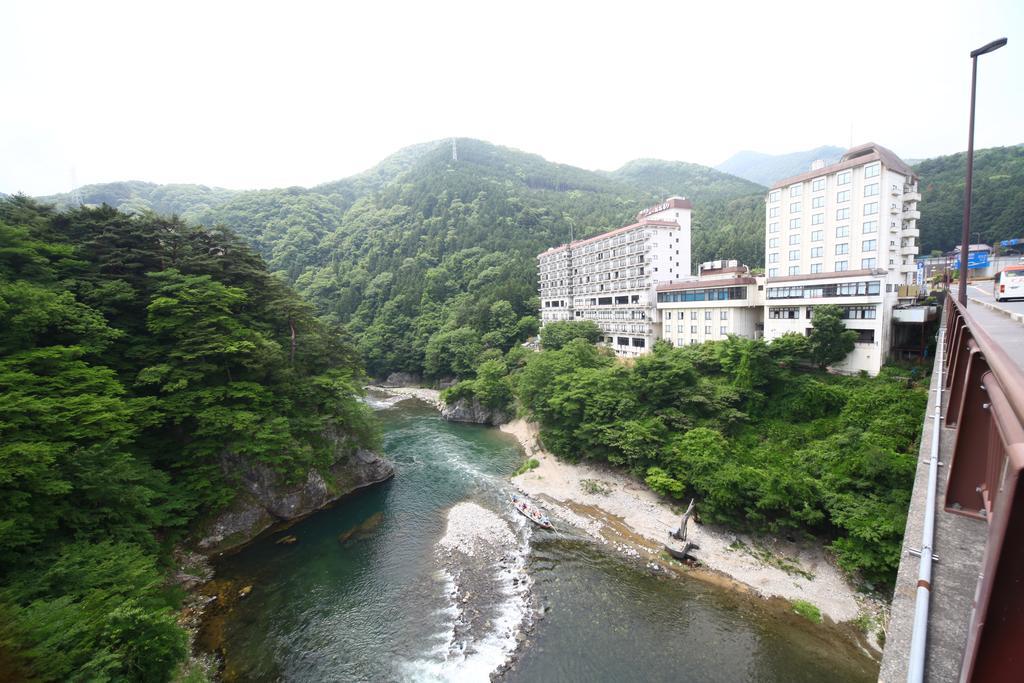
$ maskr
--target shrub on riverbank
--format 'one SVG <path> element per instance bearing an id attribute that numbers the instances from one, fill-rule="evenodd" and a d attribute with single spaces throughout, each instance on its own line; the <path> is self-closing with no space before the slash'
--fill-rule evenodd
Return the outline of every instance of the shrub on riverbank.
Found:
<path id="1" fill-rule="evenodd" d="M 626 365 L 581 339 L 571 340 L 562 349 L 532 354 L 511 379 L 522 408 L 541 425 L 541 437 L 546 447 L 561 458 L 605 461 L 628 469 L 661 494 L 680 499 L 690 494 L 700 497 L 703 518 L 736 527 L 785 534 L 809 534 L 828 539 L 840 565 L 874 584 L 890 584 L 895 576 L 916 460 L 917 441 L 928 391 L 897 369 L 888 368 L 877 378 L 836 376 L 807 368 L 821 352 L 795 338 L 767 342 L 733 338 L 726 341 L 676 348 L 659 341 L 651 353 Z"/>

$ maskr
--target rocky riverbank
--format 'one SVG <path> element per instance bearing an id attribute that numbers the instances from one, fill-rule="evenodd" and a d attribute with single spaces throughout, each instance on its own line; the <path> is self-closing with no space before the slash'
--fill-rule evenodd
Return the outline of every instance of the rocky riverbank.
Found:
<path id="1" fill-rule="evenodd" d="M 377 385 L 367 385 L 367 390 L 385 394 L 396 397 L 400 397 L 400 400 L 411 399 L 417 399 L 429 404 L 438 410 L 443 410 L 444 404 L 441 399 L 439 390 L 421 387 L 396 387 Z"/>
<path id="2" fill-rule="evenodd" d="M 670 531 L 679 526 L 681 510 L 669 505 L 641 482 L 619 472 L 586 464 L 574 464 L 559 460 L 541 448 L 537 425 L 520 420 L 501 426 L 501 430 L 516 437 L 529 457 L 537 460 L 540 466 L 513 478 L 513 484 L 523 492 L 535 498 L 556 517 L 580 529 L 600 542 L 617 546 L 625 554 L 661 564 L 672 563 L 662 549 Z M 848 622 L 867 617 L 877 623 L 885 618 L 886 605 L 858 592 L 829 558 L 821 544 L 787 542 L 774 538 L 739 534 L 691 520 L 688 526 L 688 538 L 700 547 L 694 553 L 704 567 L 733 582 L 742 590 L 751 591 L 766 598 L 778 597 L 792 602 L 799 600 L 810 602 L 834 622 Z M 868 643 L 880 650 L 873 637 Z"/>
<path id="3" fill-rule="evenodd" d="M 356 490 L 385 481 L 394 475 L 394 467 L 379 455 L 369 450 L 358 449 L 351 453 L 345 453 L 339 441 L 333 464 L 325 471 L 310 469 L 304 481 L 290 485 L 268 466 L 230 455 L 224 455 L 222 467 L 239 482 L 240 489 L 231 505 L 201 525 L 195 544 L 200 551 L 209 554 L 221 553 L 247 543 L 275 524 L 295 521 L 324 508 Z"/>

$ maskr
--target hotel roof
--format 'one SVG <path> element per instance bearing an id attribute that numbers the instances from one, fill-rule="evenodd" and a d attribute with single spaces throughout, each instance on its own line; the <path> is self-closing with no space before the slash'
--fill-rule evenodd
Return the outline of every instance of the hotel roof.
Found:
<path id="1" fill-rule="evenodd" d="M 679 224 L 674 221 L 652 220 L 640 220 L 639 222 L 612 230 L 604 233 L 580 240 L 550 248 L 540 255 L 544 255 L 564 249 L 568 247 L 577 248 L 605 238 L 612 237 L 631 230 L 642 227 L 675 228 L 679 228 Z"/>
<path id="2" fill-rule="evenodd" d="M 752 276 L 743 276 L 745 277 L 724 278 L 709 280 L 677 281 L 659 283 L 657 286 L 657 292 L 696 289 L 724 288 L 727 287 L 756 284 L 757 282 L 756 278 Z"/>
<path id="3" fill-rule="evenodd" d="M 892 151 L 875 143 L 867 143 L 849 149 L 841 158 L 839 162 L 822 168 L 810 171 L 778 181 L 770 188 L 773 190 L 809 180 L 850 168 L 855 167 L 876 161 L 881 161 L 886 167 L 903 174 L 918 177 L 911 167 L 904 162 Z"/>

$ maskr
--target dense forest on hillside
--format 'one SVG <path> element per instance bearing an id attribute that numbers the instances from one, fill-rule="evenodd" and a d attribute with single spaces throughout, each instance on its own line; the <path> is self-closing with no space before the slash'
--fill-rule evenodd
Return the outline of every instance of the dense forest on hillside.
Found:
<path id="1" fill-rule="evenodd" d="M 21 196 L 0 202 L 0 663 L 23 660 L 33 676 L 48 680 L 167 680 L 185 654 L 185 637 L 171 613 L 179 597 L 163 583 L 169 548 L 200 518 L 232 501 L 235 483 L 222 463 L 226 453 L 269 466 L 286 480 L 303 479 L 310 468 L 329 465 L 328 433 L 341 431 L 350 449 L 376 442 L 372 419 L 359 399 L 360 375 L 351 345 L 315 317 L 313 309 L 265 269 L 263 262 L 240 238 L 225 230 L 190 227 L 181 221 L 147 214 L 130 216 L 108 207 L 57 213 Z"/>
<path id="2" fill-rule="evenodd" d="M 809 534 L 829 540 L 841 566 L 878 588 L 890 586 L 895 579 L 916 464 L 918 436 L 927 400 L 926 382 L 920 372 L 887 367 L 878 378 L 834 376 L 815 369 L 844 355 L 842 335 L 848 335 L 836 310 L 817 312 L 811 336 L 787 335 L 772 342 L 739 338 L 677 348 L 659 341 L 651 353 L 624 364 L 591 342 L 586 323 L 555 323 L 545 327 L 545 350 L 538 354 L 518 347 L 502 357 L 493 354 L 478 364 L 475 379 L 463 381 L 446 391 L 445 400 L 476 399 L 486 406 L 508 411 L 516 399 L 524 412 L 540 423 L 543 445 L 561 458 L 606 462 L 641 476 L 652 489 L 677 500 L 697 495 L 703 519 L 728 526 L 796 536 Z"/>
<path id="3" fill-rule="evenodd" d="M 634 161 L 613 172 L 593 172 L 545 161 L 541 157 L 473 140 L 459 139 L 459 161 L 452 161 L 449 140 L 427 143 L 402 150 L 366 173 L 315 187 L 240 192 L 185 185 L 163 186 L 135 182 L 83 187 L 81 195 L 85 203 L 107 203 L 131 211 L 171 212 L 208 226 L 227 226 L 248 240 L 272 270 L 294 285 L 329 323 L 344 325 L 357 341 L 369 372 L 377 377 L 392 371 L 424 372 L 430 339 L 441 349 L 452 334 L 490 335 L 487 348 L 500 348 L 534 330 L 536 310 L 536 253 L 576 236 L 583 237 L 631 222 L 639 209 L 677 193 L 694 200 L 693 260 L 736 258 L 754 267 L 763 265 L 764 187 L 699 165 L 646 159 Z M 1020 236 L 1024 207 L 1022 146 L 978 151 L 975 180 L 975 231 L 984 242 Z M 963 154 L 920 162 L 922 252 L 951 249 L 959 238 L 963 187 Z M 69 196 L 48 198 L 61 206 Z"/>
<path id="4" fill-rule="evenodd" d="M 270 268 L 294 284 L 329 322 L 345 324 L 359 345 L 369 371 L 376 376 L 399 370 L 423 372 L 430 337 L 473 330 L 479 337 L 505 329 L 503 345 L 534 331 L 536 310 L 536 254 L 569 238 L 587 236 L 631 222 L 638 210 L 676 193 L 694 200 L 694 251 L 696 261 L 727 257 L 757 265 L 763 260 L 763 187 L 699 165 L 647 160 L 634 162 L 613 173 L 597 173 L 545 161 L 541 157 L 473 140 L 458 140 L 458 161 L 453 161 L 448 140 L 405 149 L 364 174 L 322 186 L 238 193 L 200 188 L 195 199 L 181 200 L 181 216 L 209 226 L 224 225 L 246 238 L 266 260 Z M 130 194 L 127 208 L 166 211 L 167 203 L 157 203 L 156 187 L 135 183 L 106 192 L 98 185 L 81 194 L 84 202 L 120 202 Z M 508 317 L 519 330 L 510 335 Z M 48 199 L 66 204 L 67 195 Z"/>
<path id="5" fill-rule="evenodd" d="M 1024 238 L 1024 145 L 978 150 L 975 155 L 972 196 L 972 241 L 993 244 L 1005 239 Z M 921 233 L 921 255 L 927 255 L 933 250 L 948 251 L 961 242 L 966 166 L 966 153 L 961 153 L 922 161 L 913 167 L 920 176 L 922 200 L 919 205 L 922 216 L 919 222 Z"/>

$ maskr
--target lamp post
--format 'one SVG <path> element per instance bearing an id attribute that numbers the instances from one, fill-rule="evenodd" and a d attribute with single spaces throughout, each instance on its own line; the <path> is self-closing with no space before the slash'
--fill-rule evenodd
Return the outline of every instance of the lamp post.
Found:
<path id="1" fill-rule="evenodd" d="M 972 66 L 971 98 L 969 124 L 969 137 L 967 155 L 967 165 L 965 189 L 965 200 L 960 259 L 960 272 L 959 276 L 960 284 L 958 296 L 959 303 L 965 307 L 967 306 L 967 281 L 970 235 L 971 204 L 972 196 L 973 158 L 975 105 L 977 66 L 977 57 L 995 51 L 1008 43 L 1006 37 L 991 42 L 971 52 Z"/>

